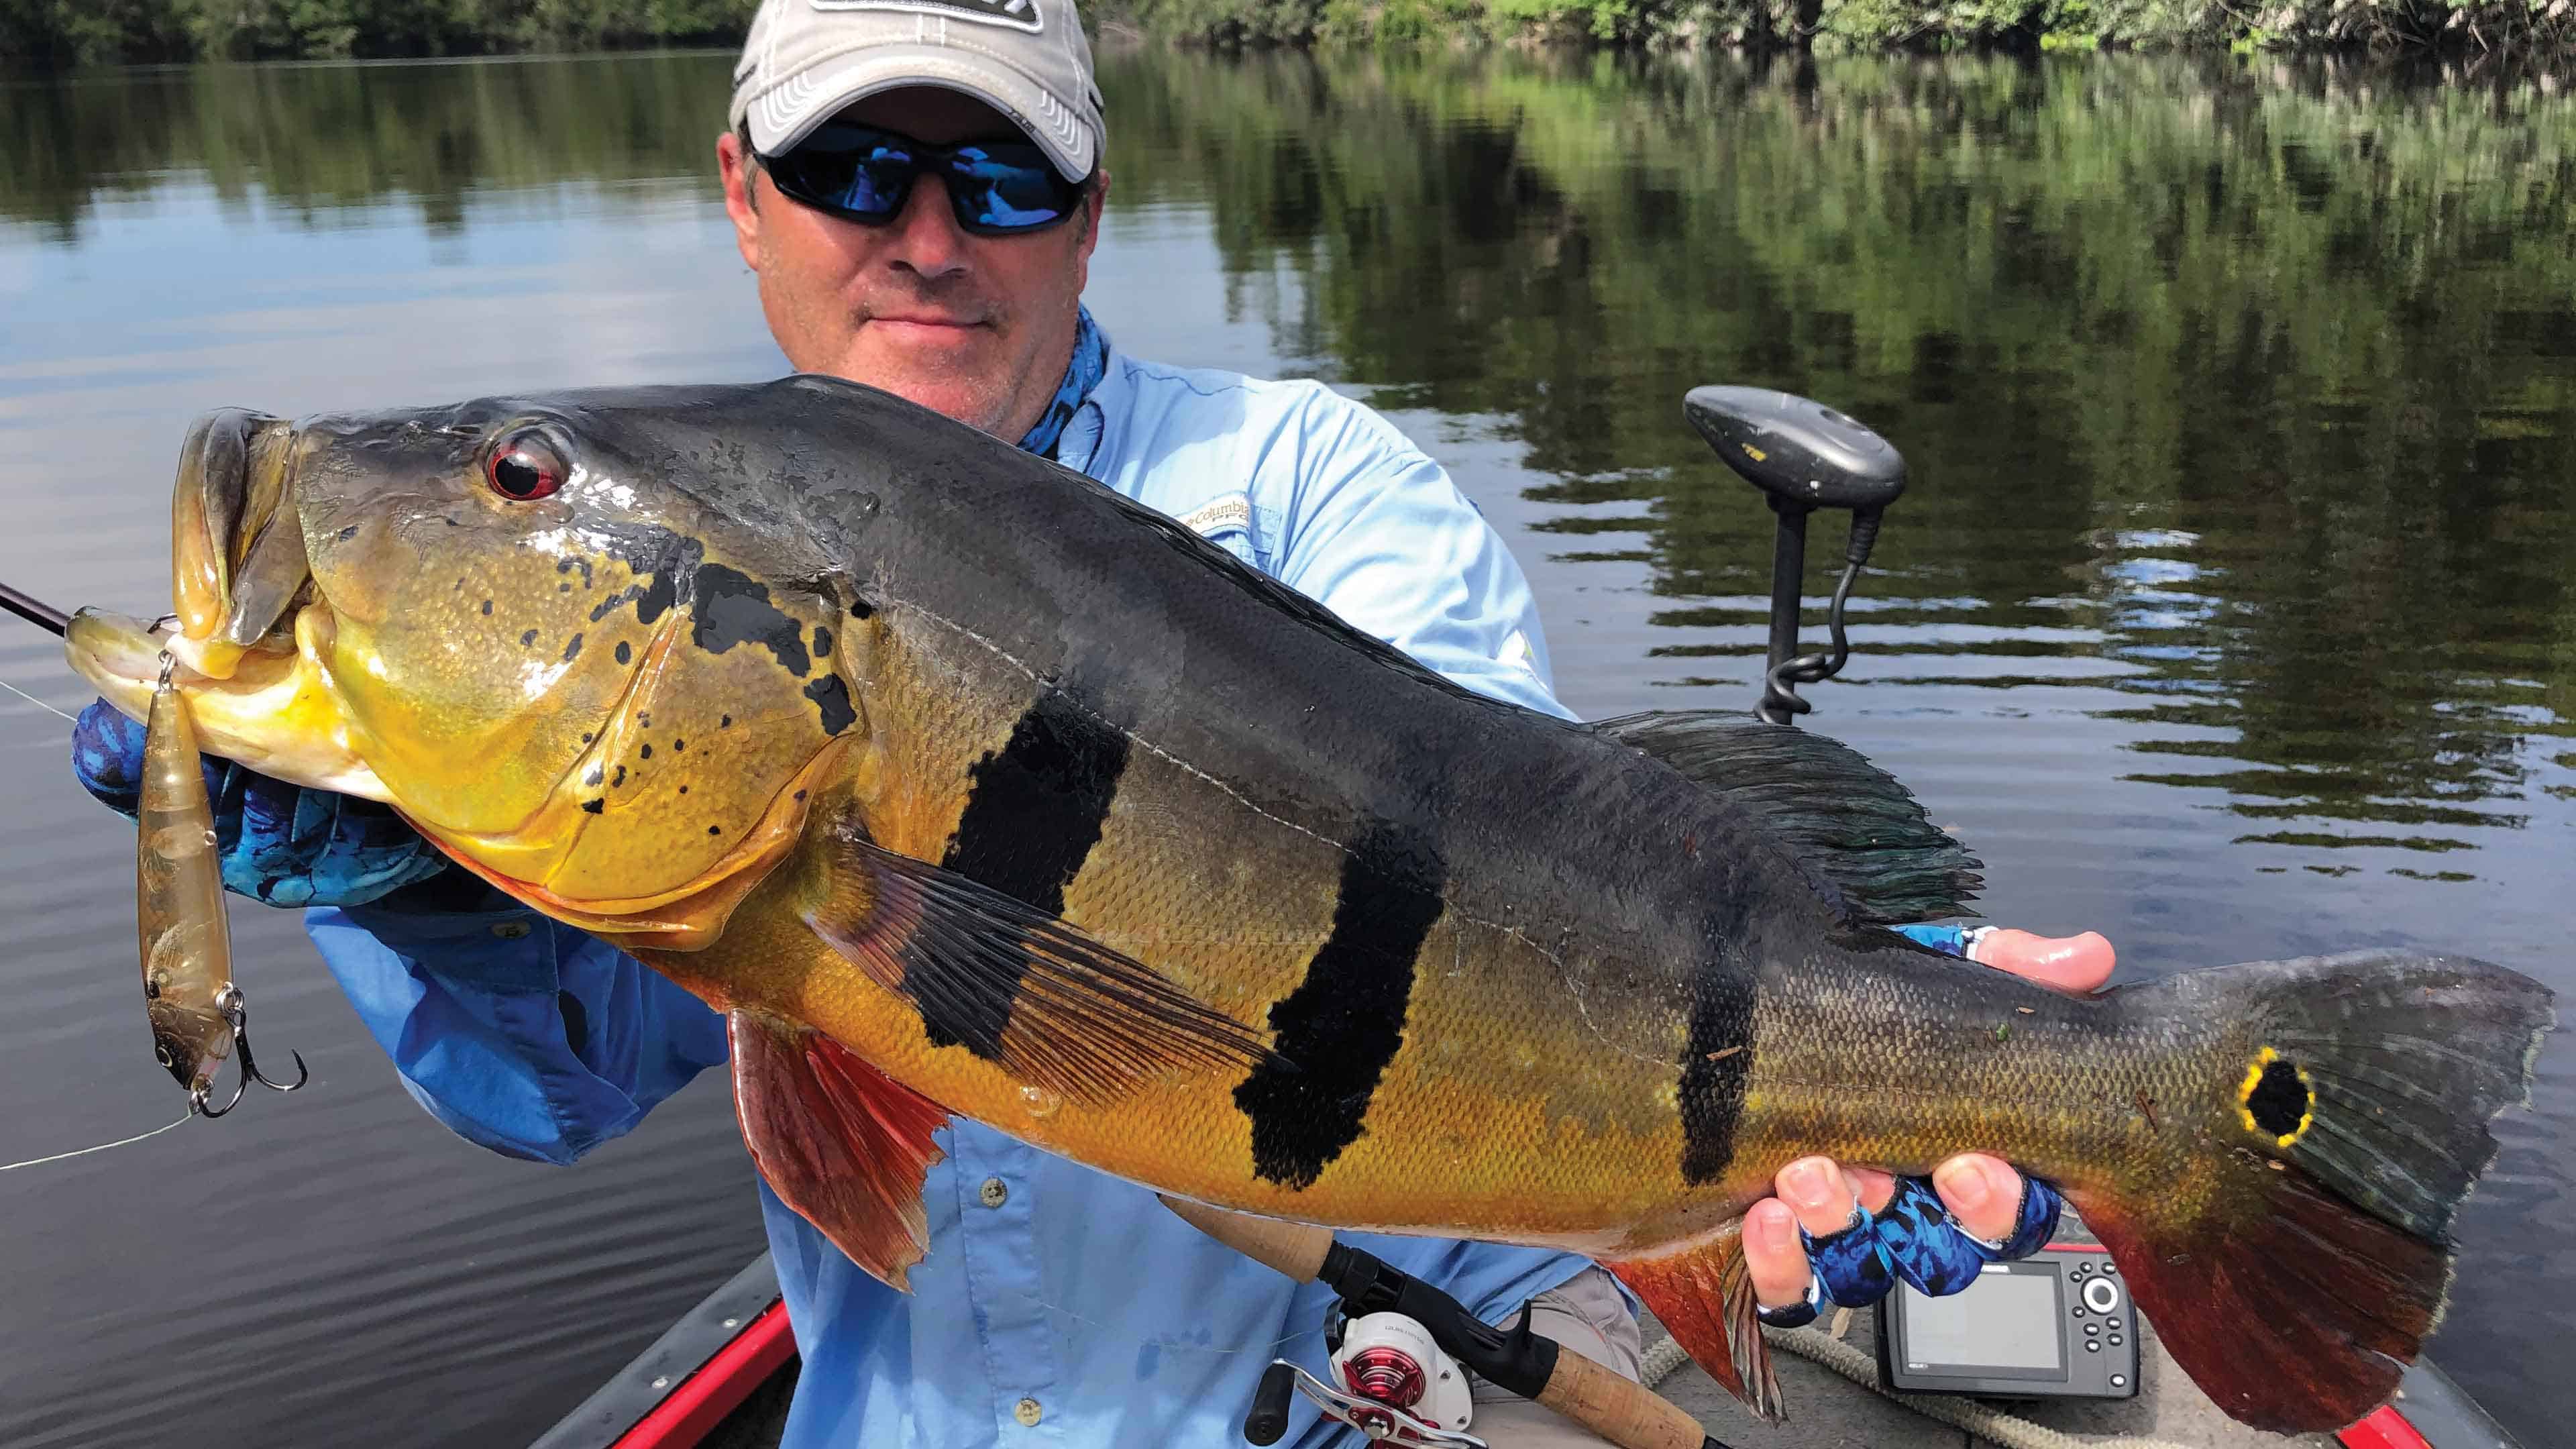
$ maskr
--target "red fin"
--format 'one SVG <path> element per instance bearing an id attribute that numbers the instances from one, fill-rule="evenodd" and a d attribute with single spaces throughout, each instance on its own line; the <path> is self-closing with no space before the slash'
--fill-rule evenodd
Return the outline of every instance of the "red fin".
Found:
<path id="1" fill-rule="evenodd" d="M 1756 1298 L 1741 1253 L 1740 1220 L 1696 1246 L 1666 1256 L 1602 1264 L 1641 1298 L 1663 1326 L 1701 1368 L 1762 1418 L 1776 1423 L 1783 1417 L 1781 1392 L 1756 1315 Z"/>
<path id="2" fill-rule="evenodd" d="M 907 1272 L 927 1251 L 927 1224 L 921 1196 L 925 1171 L 944 1156 L 930 1135 L 949 1121 L 946 1109 L 893 1080 L 816 1030 L 739 1009 L 728 1016 L 738 1118 L 755 1163 L 773 1191 L 860 1266 L 895 1288 L 908 1291 Z"/>
<path id="3" fill-rule="evenodd" d="M 2222 1189 L 2245 1210 L 2209 1213 L 2186 1225 L 2171 1227 L 2124 1213 L 2119 1202 L 2071 1194 L 2078 1211 L 2112 1253 L 2139 1308 L 2175 1360 L 2222 1411 L 2251 1426 L 2284 1434 L 2327 1432 L 2347 1426 L 2389 1399 L 2438 1319 L 2452 1269 L 2449 1252 L 2370 1216 L 2289 1167 L 2244 1153 L 2228 1169 L 2260 1181 L 2233 1180 Z"/>

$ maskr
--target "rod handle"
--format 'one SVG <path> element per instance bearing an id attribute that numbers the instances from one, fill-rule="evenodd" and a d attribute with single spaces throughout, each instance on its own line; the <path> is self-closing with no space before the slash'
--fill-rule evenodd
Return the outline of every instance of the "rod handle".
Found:
<path id="1" fill-rule="evenodd" d="M 1300 1283 L 1319 1278 L 1326 1256 L 1333 1243 L 1333 1231 L 1324 1227 L 1255 1216 L 1162 1195 L 1161 1200 L 1168 1209 L 1212 1238 Z"/>
<path id="2" fill-rule="evenodd" d="M 1696 1420 L 1655 1392 L 1570 1348 L 1560 1346 L 1556 1366 L 1537 1402 L 1588 1428 L 1598 1436 L 1625 1449 L 1701 1449 L 1710 1440 Z"/>

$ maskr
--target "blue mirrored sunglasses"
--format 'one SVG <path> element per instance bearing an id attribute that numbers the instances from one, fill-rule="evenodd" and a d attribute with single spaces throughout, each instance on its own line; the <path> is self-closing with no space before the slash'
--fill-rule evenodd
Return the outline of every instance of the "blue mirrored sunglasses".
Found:
<path id="1" fill-rule="evenodd" d="M 784 155 L 760 158 L 780 191 L 794 201 L 832 215 L 870 225 L 886 225 L 901 213 L 917 180 L 927 173 L 940 177 L 960 228 L 978 236 L 1033 232 L 1060 223 L 1074 212 L 1084 184 L 1066 180 L 1034 143 L 987 141 L 938 146 L 875 127 L 836 122 L 825 124 Z"/>

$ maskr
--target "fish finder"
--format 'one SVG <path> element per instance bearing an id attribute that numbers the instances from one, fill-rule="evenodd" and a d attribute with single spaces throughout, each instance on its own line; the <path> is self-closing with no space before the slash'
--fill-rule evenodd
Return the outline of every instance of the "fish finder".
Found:
<path id="1" fill-rule="evenodd" d="M 1881 1383 L 1892 1392 L 1964 1394 L 2006 1398 L 2129 1398 L 2138 1394 L 2138 1322 L 2125 1283 L 2105 1250 L 2085 1243 L 2055 1243 L 2025 1259 L 1985 1265 L 1973 1286 L 1953 1295 L 1933 1299 L 1902 1283 L 1878 1305 L 1877 1346 Z"/>

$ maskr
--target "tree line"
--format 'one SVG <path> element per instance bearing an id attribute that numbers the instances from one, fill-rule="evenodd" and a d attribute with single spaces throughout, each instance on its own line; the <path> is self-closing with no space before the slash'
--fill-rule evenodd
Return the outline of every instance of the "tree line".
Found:
<path id="1" fill-rule="evenodd" d="M 1225 47 L 1363 43 L 1495 41 L 1643 49 L 2161 49 L 2450 51 L 2514 57 L 2576 56 L 2576 0 L 1096 0 L 1085 21 L 1155 38 Z M 425 57 L 738 44 L 757 0 L 0 0 L 0 72 L 28 72 L 113 63 L 349 57 Z"/>

